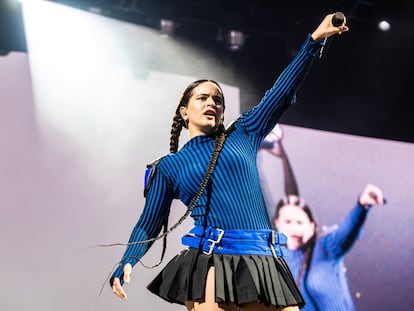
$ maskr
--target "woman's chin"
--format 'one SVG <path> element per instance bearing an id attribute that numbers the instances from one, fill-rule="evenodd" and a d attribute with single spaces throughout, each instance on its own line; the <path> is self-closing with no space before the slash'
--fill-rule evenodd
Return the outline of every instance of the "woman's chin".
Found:
<path id="1" fill-rule="evenodd" d="M 291 241 L 287 243 L 287 248 L 291 250 L 297 250 L 299 249 L 304 245 L 298 241 Z"/>

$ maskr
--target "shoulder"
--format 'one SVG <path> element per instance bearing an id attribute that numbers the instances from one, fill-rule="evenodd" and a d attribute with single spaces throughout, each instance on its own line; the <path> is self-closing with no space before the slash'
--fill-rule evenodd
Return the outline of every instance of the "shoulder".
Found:
<path id="1" fill-rule="evenodd" d="M 322 230 L 321 231 L 318 235 L 319 238 L 323 238 L 330 235 L 331 234 L 338 230 L 338 224 L 333 224 L 335 225 L 327 226 L 322 226 Z"/>
<path id="2" fill-rule="evenodd" d="M 157 171 L 159 170 L 160 162 L 161 162 L 169 156 L 170 155 L 164 155 L 154 160 L 146 165 L 146 168 L 144 178 L 144 197 L 145 197 L 149 189 L 156 172 Z"/>

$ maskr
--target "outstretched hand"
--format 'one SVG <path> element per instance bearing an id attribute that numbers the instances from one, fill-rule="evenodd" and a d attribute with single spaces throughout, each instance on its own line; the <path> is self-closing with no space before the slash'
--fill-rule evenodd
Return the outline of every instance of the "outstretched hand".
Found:
<path id="1" fill-rule="evenodd" d="M 317 28 L 311 35 L 313 40 L 317 41 L 331 36 L 335 34 L 340 34 L 349 30 L 348 26 L 346 26 L 346 17 L 344 20 L 343 24 L 337 27 L 332 24 L 332 19 L 335 14 L 333 13 L 325 16 L 325 17 L 321 23 Z"/>
<path id="2" fill-rule="evenodd" d="M 385 204 L 386 202 L 382 192 L 377 186 L 370 184 L 368 184 L 365 188 L 360 196 L 359 201 L 360 204 L 364 206 L 368 206 L 380 204 Z"/>
<path id="3" fill-rule="evenodd" d="M 115 294 L 123 300 L 126 301 L 127 299 L 127 295 L 122 286 L 119 278 L 114 278 L 113 283 L 112 289 L 114 293 Z M 132 267 L 129 263 L 125 265 L 123 271 L 123 280 L 125 284 L 128 284 L 130 281 L 130 275 L 132 271 Z"/>
<path id="4" fill-rule="evenodd" d="M 272 148 L 266 149 L 266 151 L 267 151 L 273 155 L 281 158 L 285 156 L 285 154 L 283 146 L 282 147 L 283 132 L 280 126 L 277 124 L 271 132 L 270 132 L 266 138 L 268 141 L 272 142 Z"/>

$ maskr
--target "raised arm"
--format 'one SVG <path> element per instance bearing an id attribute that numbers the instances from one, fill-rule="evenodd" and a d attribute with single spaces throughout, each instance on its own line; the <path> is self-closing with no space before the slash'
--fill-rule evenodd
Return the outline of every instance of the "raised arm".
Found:
<path id="1" fill-rule="evenodd" d="M 294 195 L 299 196 L 299 190 L 297 182 L 292 168 L 287 154 L 283 146 L 282 141 L 284 136 L 282 128 L 280 125 L 276 125 L 274 129 L 271 132 L 265 139 L 261 145 L 261 149 L 267 151 L 271 154 L 281 159 L 284 179 L 284 188 L 286 196 L 290 195 Z"/>
<path id="2" fill-rule="evenodd" d="M 265 137 L 277 123 L 285 110 L 295 100 L 295 96 L 297 91 L 304 80 L 317 53 L 323 45 L 323 39 L 336 34 L 348 31 L 348 27 L 345 25 L 346 21 L 341 26 L 337 27 L 332 25 L 332 18 L 334 14 L 329 14 L 323 20 L 313 33 L 309 34 L 298 53 L 277 79 L 272 88 L 265 93 L 265 95 L 259 104 L 242 115 L 238 123 L 244 127 L 246 131 L 250 133 L 252 140 L 257 139 L 255 143 L 260 144 Z"/>
<path id="3" fill-rule="evenodd" d="M 376 185 L 368 184 L 364 189 L 362 193 L 359 197 L 356 205 L 339 225 L 336 229 L 329 233 L 328 232 L 324 238 L 324 246 L 327 252 L 331 253 L 332 256 L 338 257 L 342 256 L 351 249 L 354 243 L 358 238 L 370 208 L 375 205 L 381 205 L 385 203 L 385 201 L 381 190 Z"/>

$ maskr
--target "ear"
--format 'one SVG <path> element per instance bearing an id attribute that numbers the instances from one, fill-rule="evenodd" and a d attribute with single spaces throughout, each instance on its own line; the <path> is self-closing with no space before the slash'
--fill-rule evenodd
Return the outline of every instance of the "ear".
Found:
<path id="1" fill-rule="evenodd" d="M 187 114 L 187 108 L 183 106 L 182 107 L 181 106 L 179 110 L 181 117 L 184 119 L 182 120 L 186 120 L 188 119 Z"/>

